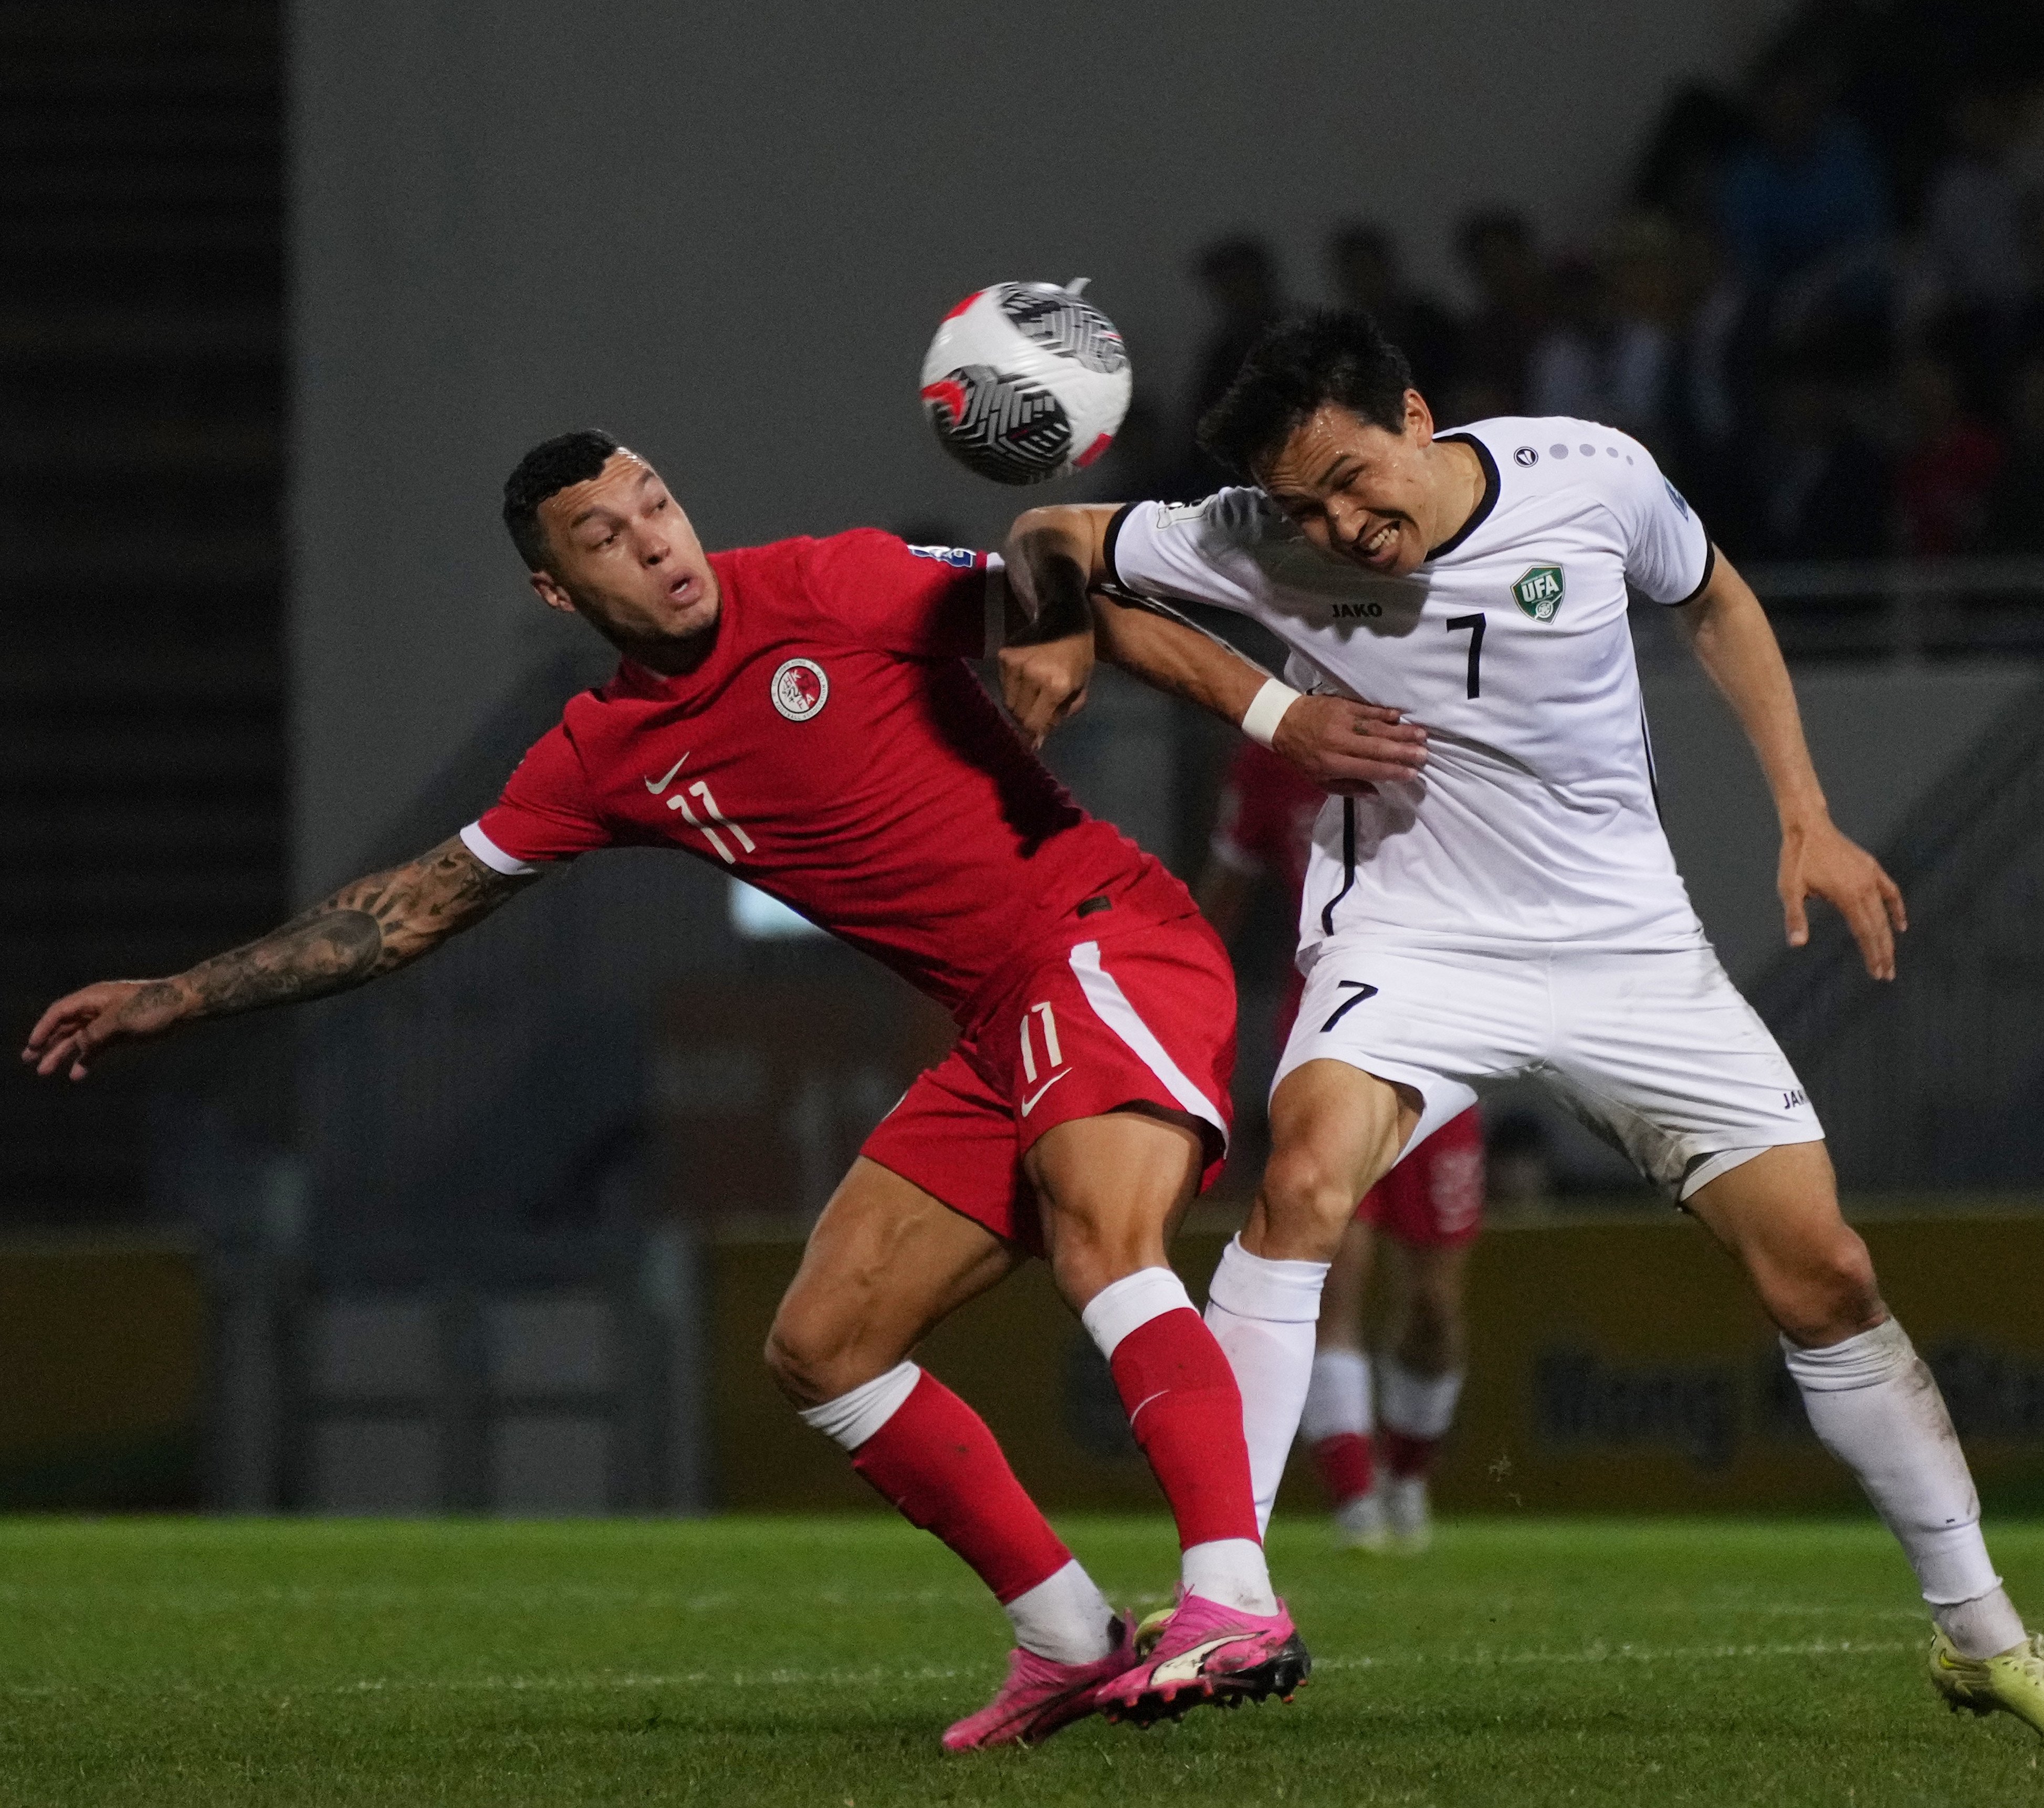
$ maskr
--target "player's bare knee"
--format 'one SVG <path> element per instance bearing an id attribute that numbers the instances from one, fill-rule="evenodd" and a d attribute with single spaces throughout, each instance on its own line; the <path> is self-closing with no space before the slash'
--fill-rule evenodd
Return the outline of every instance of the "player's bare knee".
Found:
<path id="1" fill-rule="evenodd" d="M 1075 1310 L 1082 1310 L 1092 1298 L 1115 1280 L 1145 1264 L 1130 1260 L 1117 1261 L 1112 1246 L 1077 1227 L 1067 1227 L 1062 1235 L 1052 1230 L 1048 1236 L 1050 1264 L 1053 1281 L 1061 1297 Z"/>
<path id="2" fill-rule="evenodd" d="M 1855 1335 L 1878 1324 L 1887 1315 L 1869 1254 L 1858 1235 L 1841 1222 L 1835 1235 L 1798 1254 L 1796 1260 L 1779 1275 L 1765 1291 L 1769 1310 L 1792 1341 L 1819 1346 Z"/>
<path id="3" fill-rule="evenodd" d="M 824 1328 L 798 1308 L 792 1310 L 786 1302 L 770 1327 L 763 1354 L 766 1369 L 782 1393 L 800 1409 L 817 1405 L 847 1391 L 840 1375 L 844 1339 L 828 1334 Z"/>
<path id="4" fill-rule="evenodd" d="M 761 1355 L 768 1373 L 782 1394 L 800 1408 L 818 1404 L 820 1398 L 815 1391 L 811 1368 L 805 1361 L 801 1348 L 785 1337 L 778 1320 L 770 1331 Z"/>
<path id="5" fill-rule="evenodd" d="M 1862 1238 L 1848 1229 L 1827 1253 L 1823 1266 L 1826 1287 L 1835 1323 L 1850 1335 L 1870 1328 L 1887 1315 L 1870 1256 Z"/>
<path id="6" fill-rule="evenodd" d="M 1265 1213 L 1272 1228 L 1290 1241 L 1302 1240 L 1325 1245 L 1327 1256 L 1332 1256 L 1355 1212 L 1356 1196 L 1350 1180 L 1309 1147 L 1302 1146 L 1274 1152 L 1267 1166 L 1260 1191 Z"/>

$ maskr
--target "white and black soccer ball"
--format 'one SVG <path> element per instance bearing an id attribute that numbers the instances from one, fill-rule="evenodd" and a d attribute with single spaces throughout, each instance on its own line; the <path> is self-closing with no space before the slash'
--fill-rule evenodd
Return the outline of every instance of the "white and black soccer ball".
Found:
<path id="1" fill-rule="evenodd" d="M 1083 281 L 1066 287 L 1040 283 L 1002 283 L 976 292 L 956 306 L 943 319 L 924 360 L 920 392 L 924 408 L 943 449 L 978 474 L 1014 486 L 1037 483 L 1086 467 L 1107 450 L 1128 411 L 1132 374 L 1122 337 L 1104 314 L 1079 298 Z"/>

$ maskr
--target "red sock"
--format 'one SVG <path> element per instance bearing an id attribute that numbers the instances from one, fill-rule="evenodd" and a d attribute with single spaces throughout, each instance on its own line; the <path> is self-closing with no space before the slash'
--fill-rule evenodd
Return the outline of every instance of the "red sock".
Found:
<path id="1" fill-rule="evenodd" d="M 1381 1433 L 1386 1465 L 1394 1478 L 1405 1479 L 1429 1475 L 1441 1441 L 1439 1438 L 1423 1438 L 1386 1426 Z"/>
<path id="2" fill-rule="evenodd" d="M 925 1371 L 901 1406 L 853 1454 L 853 1468 L 918 1528 L 931 1531 L 966 1562 L 1005 1606 L 1070 1562 L 1070 1553 L 1023 1489 L 989 1430 L 970 1407 Z"/>
<path id="3" fill-rule="evenodd" d="M 1337 1509 L 1350 1500 L 1369 1494 L 1374 1481 L 1374 1454 L 1369 1435 L 1343 1432 L 1321 1439 L 1311 1444 L 1311 1453 L 1330 1501 Z"/>
<path id="4" fill-rule="evenodd" d="M 1198 1313 L 1184 1306 L 1164 1312 L 1127 1334 L 1115 1348 L 1110 1366 L 1133 1433 L 1171 1506 L 1183 1548 L 1220 1539 L 1245 1538 L 1260 1542 L 1251 1481 L 1240 1393 L 1226 1357 Z"/>

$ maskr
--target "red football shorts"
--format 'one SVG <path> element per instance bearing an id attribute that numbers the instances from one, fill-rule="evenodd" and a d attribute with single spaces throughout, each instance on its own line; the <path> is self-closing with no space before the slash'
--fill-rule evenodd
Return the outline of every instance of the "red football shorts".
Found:
<path id="1" fill-rule="evenodd" d="M 986 1010 L 944 1060 L 923 1073 L 866 1141 L 861 1152 L 1000 1236 L 1041 1256 L 1045 1250 L 1035 1193 L 1023 1170 L 1023 1158 L 1036 1139 L 1056 1125 L 1146 1103 L 1200 1121 L 1207 1146 L 1202 1189 L 1215 1179 L 1225 1157 L 1235 1051 L 1235 1000 L 1232 970 L 1224 947 L 1202 917 L 1194 914 L 1101 933 L 1048 956 Z"/>
<path id="2" fill-rule="evenodd" d="M 1356 1217 L 1389 1236 L 1412 1244 L 1454 1246 L 1473 1241 L 1480 1229 L 1485 1194 L 1485 1154 L 1479 1110 L 1473 1107 L 1450 1121 L 1408 1154 L 1359 1202 Z"/>

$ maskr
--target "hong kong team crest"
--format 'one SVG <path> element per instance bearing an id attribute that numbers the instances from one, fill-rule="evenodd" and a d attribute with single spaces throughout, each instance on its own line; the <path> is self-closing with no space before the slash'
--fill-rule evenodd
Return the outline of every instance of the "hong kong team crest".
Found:
<path id="1" fill-rule="evenodd" d="M 1518 606 L 1533 620 L 1544 622 L 1553 619 L 1564 598 L 1564 571 L 1559 566 L 1543 565 L 1530 567 L 1512 587 Z"/>
<path id="2" fill-rule="evenodd" d="M 785 661 L 773 675 L 769 691 L 774 707 L 785 718 L 795 721 L 806 721 L 820 713 L 828 700 L 830 687 L 823 667 L 811 660 L 797 657 Z"/>

